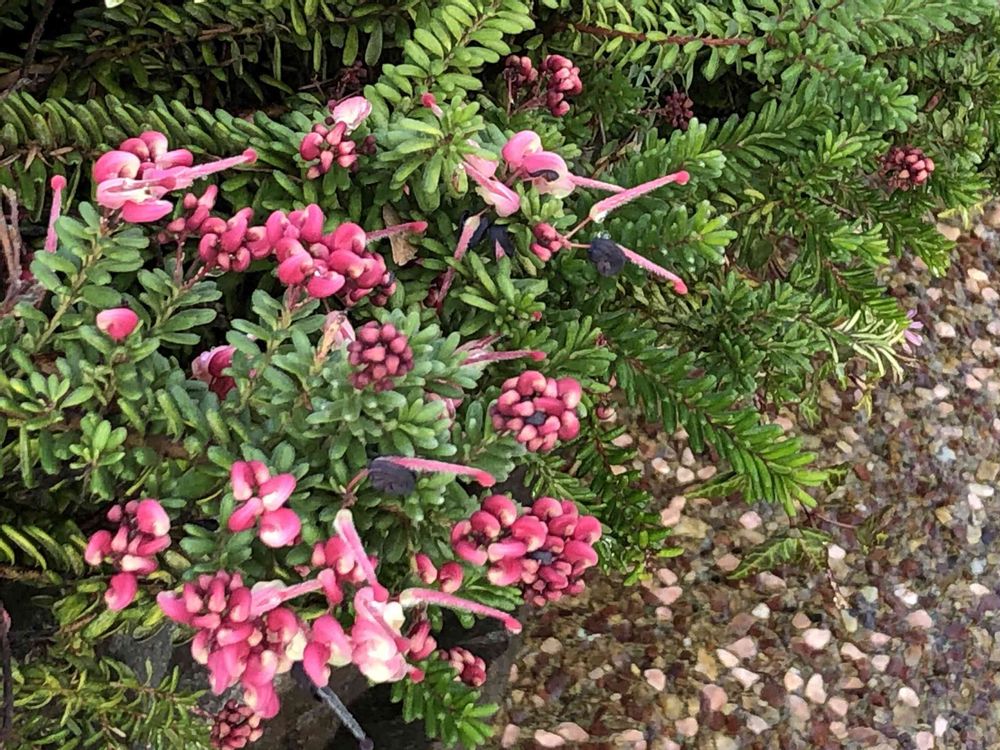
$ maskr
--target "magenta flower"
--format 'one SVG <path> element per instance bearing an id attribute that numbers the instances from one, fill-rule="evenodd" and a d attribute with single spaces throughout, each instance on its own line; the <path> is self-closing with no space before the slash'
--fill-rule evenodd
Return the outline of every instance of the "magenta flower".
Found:
<path id="1" fill-rule="evenodd" d="M 114 506 L 106 514 L 106 519 L 118 526 L 114 533 L 103 528 L 90 536 L 83 558 L 89 565 L 98 566 L 103 562 L 107 562 L 120 571 L 110 578 L 105 600 L 110 610 L 119 610 L 129 605 L 135 598 L 138 588 L 138 576 L 151 574 L 159 567 L 155 555 L 169 547 L 170 520 L 160 503 L 152 498 Z"/>
<path id="2" fill-rule="evenodd" d="M 135 329 L 139 321 L 137 314 L 129 308 L 122 307 L 105 310 L 97 314 L 96 319 L 97 328 L 116 342 L 120 342 L 129 336 Z"/>
<path id="3" fill-rule="evenodd" d="M 486 203 L 493 207 L 499 216 L 506 217 L 516 213 L 520 208 L 520 198 L 518 194 L 494 176 L 499 165 L 497 161 L 469 154 L 464 157 L 463 168 L 468 175 L 477 185 L 476 190 Z"/>
<path id="4" fill-rule="evenodd" d="M 196 180 L 226 169 L 255 161 L 257 156 L 253 149 L 246 149 L 242 155 L 195 166 L 190 152 L 185 149 L 168 151 L 166 137 L 161 133 L 148 131 L 137 138 L 126 139 L 118 149 L 105 153 L 95 162 L 92 173 L 97 186 L 97 203 L 105 208 L 121 211 L 122 218 L 129 222 L 152 222 L 164 217 L 173 209 L 173 203 L 163 198 L 171 190 L 188 188 Z"/>
<path id="5" fill-rule="evenodd" d="M 533 234 L 535 241 L 531 246 L 532 251 L 541 261 L 546 262 L 559 251 L 570 247 L 572 243 L 548 223 L 538 223 L 533 229 Z"/>
<path id="6" fill-rule="evenodd" d="M 460 588 L 464 578 L 464 572 L 461 565 L 453 561 L 444 563 L 439 569 L 435 566 L 428 556 L 422 553 L 417 553 L 414 557 L 414 567 L 418 578 L 426 585 L 437 583 L 442 591 L 452 594 Z"/>
<path id="7" fill-rule="evenodd" d="M 45 251 L 50 252 L 55 252 L 57 248 L 58 238 L 55 228 L 56 222 L 60 216 L 62 205 L 62 193 L 66 186 L 66 181 L 64 177 L 60 175 L 51 177 L 50 184 L 53 193 L 47 232 L 44 247 Z"/>
<path id="8" fill-rule="evenodd" d="M 221 345 L 201 353 L 192 363 L 192 374 L 194 378 L 207 384 L 209 389 L 221 400 L 236 386 L 235 379 L 231 376 L 224 374 L 231 365 L 235 351 L 235 347 L 231 345 Z"/>
<path id="9" fill-rule="evenodd" d="M 547 452 L 553 448 L 558 440 L 570 440 L 576 437 L 580 428 L 579 419 L 576 412 L 582 393 L 579 383 L 572 378 L 550 379 L 537 371 L 529 370 L 504 382 L 501 394 L 491 408 L 492 422 L 497 431 L 513 433 L 516 439 L 525 445 L 529 451 Z"/>
<path id="10" fill-rule="evenodd" d="M 258 461 L 236 461 L 231 468 L 231 485 L 234 498 L 240 503 L 229 517 L 228 528 L 235 533 L 253 528 L 259 522 L 258 535 L 262 542 L 269 547 L 279 547 L 291 545 L 301 530 L 301 521 L 293 510 L 283 507 L 295 489 L 296 481 L 292 474 L 282 474 L 272 477 L 264 464 Z"/>
<path id="11" fill-rule="evenodd" d="M 303 667 L 306 673 L 315 684 L 321 686 L 328 684 L 330 675 L 330 666 L 344 666 L 351 663 L 353 658 L 353 644 L 338 621 L 329 615 L 322 615 L 312 623 L 310 636 L 303 654 Z"/>

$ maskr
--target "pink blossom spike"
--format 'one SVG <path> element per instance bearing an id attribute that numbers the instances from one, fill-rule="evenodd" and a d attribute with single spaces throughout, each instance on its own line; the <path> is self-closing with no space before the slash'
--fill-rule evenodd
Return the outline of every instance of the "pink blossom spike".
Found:
<path id="1" fill-rule="evenodd" d="M 364 574 L 366 580 L 378 596 L 387 596 L 388 592 L 378 581 L 374 568 L 354 525 L 351 511 L 342 508 L 337 514 L 333 522 L 334 530 L 347 544 L 358 566 Z"/>
<path id="2" fill-rule="evenodd" d="M 366 235 L 367 243 L 369 244 L 375 241 L 401 233 L 423 234 L 426 230 L 428 225 L 426 221 L 412 221 L 369 232 Z"/>
<path id="3" fill-rule="evenodd" d="M 620 193 L 625 191 L 626 189 L 620 186 L 590 178 L 570 174 L 569 178 L 575 186 L 585 188 L 596 189 L 614 193 Z"/>
<path id="4" fill-rule="evenodd" d="M 680 277 L 665 269 L 646 258 L 623 246 L 617 245 L 628 260 L 632 263 L 649 272 L 666 279 L 671 282 L 676 293 L 683 295 L 687 293 L 688 289 L 685 283 Z"/>
<path id="5" fill-rule="evenodd" d="M 489 487 L 496 483 L 495 477 L 483 470 L 458 464 L 428 459 L 397 457 L 382 457 L 399 466 L 416 471 L 426 471 L 438 473 L 447 473 L 471 477 L 483 487 Z"/>
<path id="6" fill-rule="evenodd" d="M 536 350 L 512 350 L 514 351 L 492 352 L 487 352 L 472 354 L 465 360 L 464 364 L 467 365 L 479 364 L 487 362 L 513 360 L 528 357 L 536 361 L 540 361 L 546 358 L 546 353 Z"/>
<path id="7" fill-rule="evenodd" d="M 610 212 L 648 193 L 668 184 L 674 183 L 685 186 L 689 179 L 689 175 L 687 171 L 682 170 L 622 191 L 613 196 L 600 201 L 592 206 L 589 213 L 589 218 L 598 223 L 602 222 Z"/>
<path id="8" fill-rule="evenodd" d="M 53 193 L 47 233 L 44 248 L 48 252 L 55 252 L 57 248 L 58 238 L 55 229 L 55 225 L 61 213 L 62 203 L 62 192 L 66 186 L 66 181 L 64 177 L 59 174 L 51 178 L 50 185 Z"/>
<path id="9" fill-rule="evenodd" d="M 465 611 L 485 617 L 489 617 L 500 620 L 507 629 L 514 633 L 519 633 L 522 629 L 521 623 L 506 612 L 442 592 L 425 589 L 413 588 L 402 591 L 398 598 L 400 603 L 405 609 L 421 604 L 429 604 L 445 608 Z"/>

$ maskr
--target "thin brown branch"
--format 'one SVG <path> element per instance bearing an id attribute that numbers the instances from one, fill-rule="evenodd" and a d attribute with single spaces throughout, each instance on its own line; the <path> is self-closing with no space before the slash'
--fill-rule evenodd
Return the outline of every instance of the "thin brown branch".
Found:
<path id="1" fill-rule="evenodd" d="M 662 39 L 650 40 L 654 44 L 683 46 L 691 42 L 700 42 L 709 47 L 748 46 L 752 40 L 748 38 L 738 37 L 724 38 L 680 35 L 666 37 Z M 643 42 L 648 40 L 646 35 L 640 32 L 632 32 L 624 31 L 580 23 L 572 23 L 572 27 L 581 33 L 602 38 L 624 38 L 639 42 Z"/>

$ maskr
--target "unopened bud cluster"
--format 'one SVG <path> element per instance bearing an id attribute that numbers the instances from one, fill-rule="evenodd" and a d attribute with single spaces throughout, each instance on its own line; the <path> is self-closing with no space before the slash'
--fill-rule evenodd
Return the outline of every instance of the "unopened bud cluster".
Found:
<path id="1" fill-rule="evenodd" d="M 578 382 L 572 378 L 549 378 L 539 371 L 527 370 L 517 377 L 511 378 L 504 382 L 501 394 L 491 409 L 492 420 L 495 429 L 501 432 L 513 433 L 516 439 L 525 445 L 529 451 L 546 452 L 552 449 L 558 440 L 571 440 L 579 434 L 580 425 L 576 410 L 581 399 L 582 391 Z"/>
<path id="2" fill-rule="evenodd" d="M 350 379 L 355 388 L 363 389 L 371 385 L 377 392 L 391 389 L 397 379 L 401 378 L 413 368 L 413 354 L 406 336 L 390 323 L 382 324 L 372 321 L 359 328 L 356 333 L 357 339 L 348 345 L 348 361 L 355 368 Z"/>

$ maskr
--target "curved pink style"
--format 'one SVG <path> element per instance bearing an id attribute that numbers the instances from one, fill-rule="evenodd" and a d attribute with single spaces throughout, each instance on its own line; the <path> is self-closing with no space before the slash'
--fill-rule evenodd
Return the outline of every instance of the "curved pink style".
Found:
<path id="1" fill-rule="evenodd" d="M 405 609 L 422 604 L 429 604 L 445 608 L 461 610 L 485 617 L 489 617 L 500 620 L 508 630 L 514 633 L 519 633 L 522 629 L 521 623 L 506 612 L 442 592 L 427 589 L 411 588 L 400 593 L 399 602 Z"/>
<path id="2" fill-rule="evenodd" d="M 688 289 L 684 281 L 676 275 L 641 255 L 623 246 L 617 245 L 628 260 L 632 263 L 649 272 L 659 276 L 671 282 L 676 293 L 683 295 L 687 293 Z"/>
<path id="3" fill-rule="evenodd" d="M 689 180 L 689 172 L 681 170 L 625 190 L 601 201 L 593 205 L 589 212 L 589 219 L 600 224 L 609 213 L 639 197 L 668 184 L 675 183 L 684 186 Z"/>
<path id="4" fill-rule="evenodd" d="M 139 321 L 138 315 L 130 309 L 122 307 L 105 310 L 97 314 L 96 319 L 97 328 L 117 342 L 124 340 L 134 331 Z"/>
<path id="5" fill-rule="evenodd" d="M 399 457 L 395 456 L 384 456 L 382 459 L 411 470 L 418 471 L 428 471 L 438 473 L 448 473 L 472 478 L 484 487 L 491 487 L 496 481 L 492 475 L 483 470 L 458 464 L 428 459 Z"/>
<path id="6" fill-rule="evenodd" d="M 64 177 L 60 175 L 52 176 L 50 184 L 53 193 L 48 225 L 44 249 L 48 252 L 55 252 L 57 248 L 58 239 L 55 227 L 56 222 L 60 216 L 62 205 L 62 193 L 66 186 L 66 181 Z"/>

